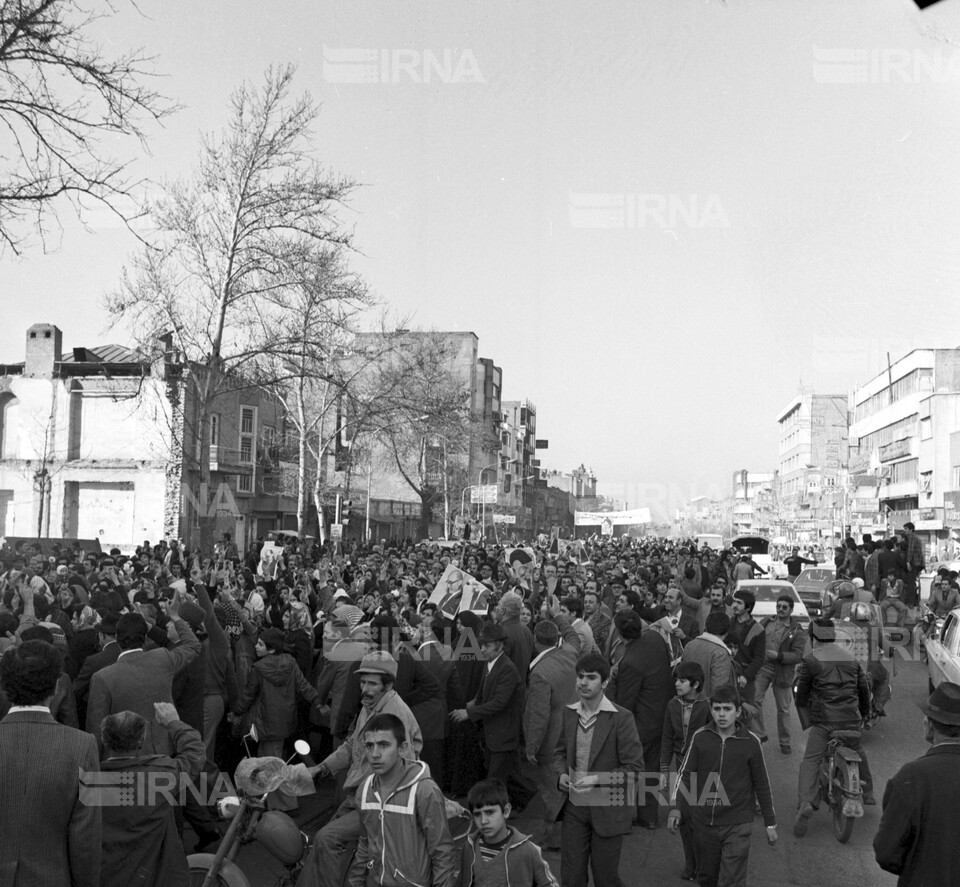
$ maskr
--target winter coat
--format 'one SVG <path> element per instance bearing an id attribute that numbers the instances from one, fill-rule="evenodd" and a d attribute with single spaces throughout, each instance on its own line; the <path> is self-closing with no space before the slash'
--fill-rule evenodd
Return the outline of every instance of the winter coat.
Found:
<path id="1" fill-rule="evenodd" d="M 296 697 L 312 703 L 317 701 L 317 692 L 305 679 L 292 657 L 285 653 L 269 653 L 255 663 L 248 676 L 246 685 L 239 701 L 234 710 L 234 715 L 241 716 L 252 708 L 252 717 L 260 740 L 272 740 L 285 739 L 294 733 L 297 723 Z"/>
<path id="2" fill-rule="evenodd" d="M 133 803 L 104 804 L 102 808 L 102 860 L 101 887 L 127 887 L 134 884 L 146 887 L 170 887 L 189 884 L 189 874 L 185 852 L 177 830 L 174 807 L 170 803 L 170 797 L 178 800 L 181 795 L 180 780 L 185 774 L 196 778 L 205 760 L 205 748 L 200 734 L 182 721 L 175 721 L 168 727 L 175 752 L 173 757 L 158 755 L 130 758 L 109 758 L 101 763 L 101 772 L 125 774 L 136 788 Z M 157 788 L 156 792 L 148 791 L 151 785 Z"/>
<path id="3" fill-rule="evenodd" d="M 811 723 L 829 726 L 838 729 L 859 727 L 862 718 L 868 716 L 870 709 L 870 694 L 866 674 L 853 654 L 834 643 L 820 645 L 803 658 L 797 673 L 796 703 L 798 707 L 809 707 Z"/>
<path id="4" fill-rule="evenodd" d="M 347 881 L 348 887 L 366 887 L 373 884 L 388 887 L 408 887 L 412 885 L 434 885 L 438 887 L 452 887 L 456 882 L 456 853 L 447 822 L 444 796 L 437 785 L 429 776 L 429 767 L 421 762 L 404 762 L 401 782 L 385 797 L 381 797 L 379 777 L 375 774 L 368 776 L 356 793 L 360 820 L 360 838 Z"/>
<path id="5" fill-rule="evenodd" d="M 884 870 L 899 876 L 898 887 L 922 887 L 960 883 L 960 844 L 949 824 L 953 822 L 960 799 L 960 746 L 953 744 L 940 744 L 927 750 L 925 755 L 904 765 L 887 783 L 883 797 L 881 822 L 873 843 L 877 864 Z"/>
<path id="6" fill-rule="evenodd" d="M 790 624 L 781 638 L 778 649 L 778 658 L 774 661 L 769 661 L 765 659 L 764 668 L 774 670 L 774 686 L 793 686 L 796 669 L 807 648 L 807 638 L 802 625 L 797 617 L 790 617 Z M 776 617 L 768 617 L 760 622 L 765 632 L 771 624 L 775 622 Z M 766 651 L 766 637 L 763 644 Z"/>

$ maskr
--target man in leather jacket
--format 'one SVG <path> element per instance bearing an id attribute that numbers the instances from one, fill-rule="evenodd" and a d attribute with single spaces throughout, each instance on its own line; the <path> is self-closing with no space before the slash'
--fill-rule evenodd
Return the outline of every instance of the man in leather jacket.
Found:
<path id="1" fill-rule="evenodd" d="M 809 709 L 811 724 L 803 759 L 800 765 L 798 781 L 798 809 L 794 823 L 794 835 L 801 838 L 806 834 L 808 821 L 819 800 L 819 765 L 826 751 L 831 732 L 837 730 L 858 730 L 870 711 L 870 694 L 866 674 L 853 654 L 836 644 L 836 632 L 833 619 L 821 618 L 810 624 L 809 632 L 813 648 L 801 661 L 797 675 L 796 704 Z M 859 738 L 846 744 L 861 756 L 860 772 L 865 804 L 875 804 L 872 780 L 866 756 Z"/>

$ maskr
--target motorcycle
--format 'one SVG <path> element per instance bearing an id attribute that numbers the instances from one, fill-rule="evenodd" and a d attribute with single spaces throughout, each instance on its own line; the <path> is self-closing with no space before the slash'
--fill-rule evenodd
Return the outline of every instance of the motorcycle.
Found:
<path id="1" fill-rule="evenodd" d="M 919 651 L 921 662 L 927 665 L 926 640 L 940 637 L 945 618 L 936 616 L 935 612 L 924 605 L 922 613 L 914 629 L 914 649 Z"/>
<path id="2" fill-rule="evenodd" d="M 191 887 L 251 887 L 251 883 L 235 861 L 241 846 L 256 842 L 282 863 L 286 870 L 277 880 L 278 887 L 295 887 L 309 846 L 308 838 L 286 813 L 267 809 L 267 795 L 279 789 L 290 795 L 305 796 L 315 792 L 313 780 L 304 764 L 290 766 L 281 759 L 272 757 L 258 758 L 246 757 L 237 768 L 234 779 L 240 795 L 224 798 L 217 803 L 219 814 L 231 823 L 216 853 L 197 853 L 187 856 Z M 311 753 L 309 743 L 297 739 L 294 746 L 298 755 L 307 756 Z"/>
<path id="3" fill-rule="evenodd" d="M 863 793 L 860 775 L 860 755 L 846 744 L 849 740 L 859 738 L 859 731 L 837 730 L 831 732 L 826 752 L 820 764 L 819 775 L 820 798 L 831 810 L 835 837 L 841 843 L 846 843 L 851 837 L 855 819 L 864 817 Z"/>

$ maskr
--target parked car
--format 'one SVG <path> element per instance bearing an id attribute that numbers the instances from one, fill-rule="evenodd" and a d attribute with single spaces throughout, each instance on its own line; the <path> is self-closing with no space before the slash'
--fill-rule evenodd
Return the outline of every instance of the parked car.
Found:
<path id="1" fill-rule="evenodd" d="M 740 581 L 736 589 L 749 591 L 755 595 L 756 603 L 753 612 L 753 616 L 758 619 L 776 615 L 776 602 L 779 597 L 785 594 L 789 595 L 795 602 L 792 615 L 798 618 L 805 625 L 810 623 L 810 616 L 805 604 L 799 595 L 793 583 L 787 580 L 777 579 L 755 579 Z"/>
<path id="2" fill-rule="evenodd" d="M 835 579 L 836 570 L 819 567 L 809 567 L 802 570 L 795 580 L 794 585 L 810 613 L 814 615 L 819 615 L 829 602 L 828 587 Z"/>
<path id="3" fill-rule="evenodd" d="M 928 637 L 925 642 L 928 670 L 928 684 L 931 693 L 943 680 L 960 684 L 960 621 L 960 608 L 956 608 L 948 614 L 939 633 Z"/>

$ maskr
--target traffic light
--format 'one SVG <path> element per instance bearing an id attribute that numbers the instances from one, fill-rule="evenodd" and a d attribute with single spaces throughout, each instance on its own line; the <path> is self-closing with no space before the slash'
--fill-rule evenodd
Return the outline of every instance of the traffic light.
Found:
<path id="1" fill-rule="evenodd" d="M 352 500 L 343 499 L 341 503 L 340 523 L 344 525 L 348 524 L 350 519 Z"/>

